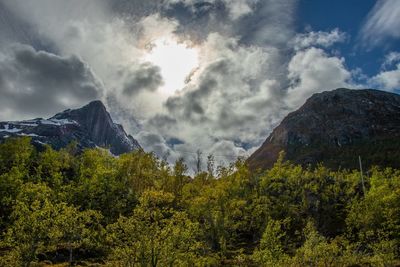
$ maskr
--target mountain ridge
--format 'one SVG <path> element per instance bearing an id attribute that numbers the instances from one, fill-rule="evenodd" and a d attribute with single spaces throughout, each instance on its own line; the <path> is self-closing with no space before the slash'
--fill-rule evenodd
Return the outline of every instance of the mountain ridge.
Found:
<path id="1" fill-rule="evenodd" d="M 138 142 L 132 136 L 127 134 L 122 125 L 114 123 L 104 104 L 99 100 L 95 100 L 80 108 L 76 109 L 67 109 L 47 119 L 39 118 L 29 120 L 0 122 L 0 139 L 4 140 L 9 137 L 28 136 L 32 138 L 32 143 L 38 146 L 42 146 L 46 144 L 51 145 L 53 148 L 58 149 L 65 147 L 72 142 L 76 141 L 79 149 L 99 147 L 109 149 L 112 154 L 117 155 L 135 150 L 141 148 Z"/>
<path id="2" fill-rule="evenodd" d="M 340 88 L 335 90 L 314 94 L 297 110 L 288 114 L 272 132 L 262 145 L 248 159 L 249 166 L 253 169 L 266 169 L 271 167 L 277 159 L 280 151 L 284 151 L 287 159 L 303 165 L 315 165 L 321 162 L 332 168 L 357 168 L 357 159 L 359 154 L 368 166 L 376 164 L 395 167 L 400 166 L 393 156 L 400 148 L 400 95 L 372 89 L 355 89 Z"/>

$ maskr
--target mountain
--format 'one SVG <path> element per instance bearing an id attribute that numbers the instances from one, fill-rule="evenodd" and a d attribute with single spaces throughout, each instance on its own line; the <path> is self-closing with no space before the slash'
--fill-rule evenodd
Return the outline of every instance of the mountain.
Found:
<path id="1" fill-rule="evenodd" d="M 0 122 L 0 140 L 14 136 L 31 136 L 33 144 L 40 146 L 47 144 L 51 145 L 53 148 L 58 149 L 65 147 L 72 142 L 77 141 L 79 149 L 99 147 L 110 149 L 111 154 L 117 155 L 135 150 L 140 148 L 139 143 L 130 135 L 125 132 L 122 126 L 113 122 L 110 115 L 101 101 L 94 101 L 81 108 L 72 110 L 66 110 L 48 119 L 39 118 L 30 120 L 20 121 Z"/>
<path id="2" fill-rule="evenodd" d="M 320 162 L 333 169 L 343 168 L 358 169 L 358 156 L 361 156 L 363 164 L 367 167 L 374 165 L 400 167 L 400 95 L 371 89 L 359 90 L 341 89 L 315 94 L 310 98 L 306 102 L 302 107 L 286 116 L 277 128 L 276 127 L 259 149 L 252 154 L 248 160 L 249 166 L 253 169 L 266 169 L 272 166 L 277 159 L 280 151 L 284 151 L 286 159 L 304 165 L 315 165 Z"/>

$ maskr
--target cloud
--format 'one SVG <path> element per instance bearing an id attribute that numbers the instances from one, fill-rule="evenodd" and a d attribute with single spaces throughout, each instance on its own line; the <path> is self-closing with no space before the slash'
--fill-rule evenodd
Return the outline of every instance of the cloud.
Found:
<path id="1" fill-rule="evenodd" d="M 400 63 L 396 65 L 394 69 L 390 70 L 384 70 L 373 77 L 369 80 L 370 85 L 373 87 L 383 89 L 389 91 L 399 91 L 400 89 Z"/>
<path id="2" fill-rule="evenodd" d="M 392 66 L 394 64 L 398 62 L 400 62 L 400 53 L 398 52 L 389 52 L 385 57 L 383 64 L 382 64 L 381 68 L 385 70 Z"/>
<path id="3" fill-rule="evenodd" d="M 243 0 L 239 1 L 233 0 L 170 0 L 165 2 L 169 8 L 161 12 L 165 15 L 171 17 L 179 21 L 177 32 L 182 34 L 200 42 L 206 40 L 210 33 L 218 33 L 224 36 L 231 37 L 238 37 L 241 43 L 257 45 L 278 45 L 283 46 L 287 45 L 287 41 L 292 38 L 294 34 L 295 14 L 299 0 L 284 0 L 280 1 L 270 0 Z"/>
<path id="4" fill-rule="evenodd" d="M 298 50 L 316 46 L 326 48 L 330 47 L 336 43 L 344 42 L 347 37 L 345 33 L 336 28 L 329 32 L 320 31 L 316 32 L 313 31 L 305 33 L 297 34 L 293 41 L 294 50 Z"/>
<path id="5" fill-rule="evenodd" d="M 252 13 L 253 9 L 260 0 L 243 0 L 239 1 L 231 0 L 210 0 L 206 1 L 200 0 L 168 0 L 167 3 L 169 6 L 179 4 L 183 4 L 186 6 L 191 8 L 193 12 L 196 12 L 196 9 L 201 8 L 207 7 L 207 9 L 218 4 L 218 3 L 222 3 L 228 11 L 231 20 L 236 20 L 248 14 Z"/>
<path id="6" fill-rule="evenodd" d="M 363 74 L 361 70 L 357 70 L 353 75 L 354 77 L 361 76 L 361 79 L 364 83 L 364 87 L 375 88 L 392 92 L 400 92 L 400 53 L 395 51 L 387 53 L 383 59 L 383 63 L 381 64 L 380 71 L 376 74 L 372 76 L 368 76 Z"/>
<path id="7" fill-rule="evenodd" d="M 297 6 L 298 2 L 297 0 L 285 0 L 281 1 L 269 0 L 265 0 L 261 1 L 258 1 L 253 10 L 251 16 L 246 16 L 233 25 L 234 35 L 238 35 L 241 36 L 241 42 L 248 44 L 258 45 L 261 46 L 270 45 L 281 48 L 286 47 L 288 43 L 293 37 L 295 33 L 294 31 Z"/>
<path id="8" fill-rule="evenodd" d="M 348 71 L 344 65 L 344 58 L 341 58 L 330 56 L 320 48 L 312 47 L 306 50 L 297 52 L 292 58 L 288 65 L 289 75 L 291 82 L 286 101 L 288 105 L 291 109 L 298 108 L 309 97 L 313 94 L 327 90 L 330 90 L 342 87 L 349 87 L 351 80 L 351 72 Z"/>
<path id="9" fill-rule="evenodd" d="M 98 98 L 102 95 L 102 85 L 94 75 L 89 67 L 76 56 L 62 57 L 49 53 L 41 51 L 36 51 L 32 47 L 24 45 L 16 45 L 4 51 L 0 55 L 0 79 L 1 83 L 0 88 L 1 95 L 0 104 L 2 108 L 10 110 L 14 114 L 8 114 L 9 117 L 1 119 L 19 119 L 22 117 L 26 118 L 34 114 L 37 116 L 42 115 L 48 115 L 66 108 L 76 107 Z"/>
<path id="10" fill-rule="evenodd" d="M 156 94 L 156 87 L 162 82 L 159 76 L 157 67 L 151 67 L 147 62 L 145 55 L 148 51 L 146 45 L 160 36 L 172 34 L 178 24 L 172 19 L 164 18 L 158 14 L 144 12 L 136 17 L 130 17 L 121 14 L 115 5 L 134 4 L 138 8 L 142 3 L 145 9 L 151 10 L 151 4 L 145 4 L 141 1 L 124 1 L 90 0 L 83 2 L 75 0 L 67 1 L 53 0 L 40 0 L 33 2 L 2 0 L 13 20 L 6 23 L 13 25 L 15 21 L 23 21 L 38 39 L 47 41 L 52 46 L 46 51 L 65 57 L 72 57 L 77 56 L 87 63 L 102 83 L 105 90 L 103 97 L 113 97 L 117 104 L 136 116 L 148 117 L 159 111 L 163 107 L 161 103 L 164 99 Z M 120 108 L 109 106 L 110 111 L 120 114 Z M 10 39 L 5 42 L 11 43 L 20 42 L 21 39 Z M 144 79 L 148 73 L 156 75 L 148 79 Z M 25 39 L 32 46 L 36 48 L 36 44 Z M 60 110 L 65 106 L 59 106 Z M 48 110 L 49 115 L 52 110 Z"/>
<path id="11" fill-rule="evenodd" d="M 233 141 L 223 140 L 222 140 L 215 143 L 210 150 L 210 155 L 214 155 L 218 160 L 218 158 L 222 159 L 228 157 L 231 161 L 235 160 L 239 157 L 246 156 L 247 154 L 245 149 L 236 145 Z"/>
<path id="12" fill-rule="evenodd" d="M 193 168 L 196 150 L 201 149 L 204 156 L 214 154 L 219 162 L 229 163 L 237 157 L 250 153 L 263 142 L 269 133 L 287 113 L 297 107 L 315 92 L 347 85 L 351 82 L 351 72 L 346 69 L 344 59 L 330 55 L 326 50 L 336 43 L 346 40 L 345 34 L 338 29 L 327 32 L 312 32 L 296 34 L 295 29 L 297 0 L 245 0 L 241 1 L 225 0 L 156 0 L 152 1 L 132 0 L 90 0 L 84 1 L 38 0 L 34 2 L 19 0 L 0 0 L 8 15 L 0 23 L 0 29 L 14 28 L 0 41 L 6 44 L 25 43 L 30 45 L 21 50 L 30 50 L 31 57 L 18 57 L 18 49 L 1 49 L 0 62 L 0 87 L 12 101 L 5 104 L 0 101 L 0 116 L 8 119 L 12 112 L 20 112 L 25 116 L 51 115 L 62 109 L 97 98 L 104 98 L 114 119 L 119 122 L 135 136 L 147 151 L 152 151 L 172 162 L 182 155 Z M 163 38 L 187 44 L 199 53 L 199 62 L 184 86 L 171 95 L 164 94 L 158 89 L 165 80 L 162 69 L 149 63 L 148 54 L 153 44 Z M 33 94 L 37 106 L 26 105 L 26 111 L 19 107 L 28 100 L 28 91 Z M 64 67 L 65 76 L 60 77 L 58 69 Z M 52 62 L 52 67 L 45 68 L 45 61 Z M 29 37 L 23 32 L 30 32 L 34 38 Z"/>
<path id="13" fill-rule="evenodd" d="M 126 81 L 123 90 L 124 95 L 132 96 L 137 94 L 144 90 L 155 92 L 163 83 L 163 79 L 161 75 L 161 69 L 157 66 L 152 65 L 149 63 L 144 63 L 139 65 L 138 69 L 134 70 L 134 71 L 122 74 L 122 76 L 128 76 L 122 79 Z"/>
<path id="14" fill-rule="evenodd" d="M 135 137 L 141 145 L 142 146 L 146 148 L 146 150 L 153 152 L 162 159 L 166 161 L 168 160 L 168 161 L 172 163 L 176 161 L 181 157 L 180 153 L 175 151 L 167 144 L 167 140 L 162 136 L 158 134 L 146 131 L 142 131 L 137 135 Z"/>
<path id="15" fill-rule="evenodd" d="M 102 79 L 107 88 L 111 88 L 120 87 L 124 81 L 116 81 L 119 77 L 117 72 L 133 65 L 139 64 L 144 62 L 138 62 L 144 52 L 138 47 L 138 39 L 142 28 L 139 22 L 131 25 L 127 25 L 124 19 L 116 16 L 110 8 L 110 1 L 102 0 L 89 0 L 84 2 L 77 0 L 66 1 L 54 0 L 39 0 L 35 1 L 11 0 L 2 0 L 5 6 L 13 16 L 13 20 L 22 21 L 29 26 L 36 38 L 43 40 L 47 40 L 51 45 L 51 52 L 57 54 L 65 56 L 77 55 L 89 64 L 98 77 Z M 31 42 L 27 44 L 36 47 Z M 13 25 L 14 21 L 8 21 Z"/>
<path id="16" fill-rule="evenodd" d="M 367 46 L 375 46 L 383 42 L 384 40 L 392 38 L 392 39 L 396 39 L 400 37 L 400 31 L 398 30 L 400 27 L 400 6 L 398 0 L 378 0 L 374 7 L 368 15 L 367 19 L 362 28 L 360 33 L 363 44 Z"/>
<path id="17" fill-rule="evenodd" d="M 231 15 L 232 20 L 235 20 L 240 18 L 253 12 L 253 9 L 258 0 L 237 1 L 234 0 L 225 0 L 225 4 L 228 6 L 230 17 Z"/>
<path id="18" fill-rule="evenodd" d="M 139 23 L 141 29 L 141 33 L 140 44 L 146 45 L 150 44 L 156 40 L 162 38 L 168 37 L 174 34 L 178 26 L 178 22 L 174 19 L 163 18 L 158 14 L 152 14 L 141 19 Z"/>
<path id="19" fill-rule="evenodd" d="M 283 63 L 279 51 L 273 47 L 263 48 L 256 46 L 242 46 L 237 38 L 227 38 L 219 34 L 215 33 L 209 35 L 208 39 L 202 45 L 200 49 L 201 64 L 192 77 L 191 82 L 176 95 L 169 98 L 165 103 L 166 110 L 164 115 L 158 115 L 154 118 L 149 120 L 145 128 L 154 130 L 167 139 L 174 138 L 185 141 L 185 143 L 173 146 L 176 151 L 195 151 L 200 148 L 205 155 L 210 154 L 218 154 L 221 162 L 231 162 L 232 158 L 243 154 L 248 149 L 259 144 L 265 137 L 265 132 L 271 130 L 271 125 L 281 118 L 280 106 L 282 93 L 280 81 L 275 79 L 280 72 L 278 65 Z"/>

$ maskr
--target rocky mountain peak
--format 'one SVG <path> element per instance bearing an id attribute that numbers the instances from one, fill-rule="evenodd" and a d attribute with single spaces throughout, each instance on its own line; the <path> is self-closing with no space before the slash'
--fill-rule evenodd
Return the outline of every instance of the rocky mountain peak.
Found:
<path id="1" fill-rule="evenodd" d="M 399 164 L 384 155 L 396 150 L 400 134 L 400 95 L 371 89 L 355 90 L 341 88 L 336 90 L 315 94 L 309 98 L 303 106 L 286 116 L 278 127 L 274 129 L 262 146 L 249 158 L 249 163 L 252 168 L 270 168 L 276 160 L 280 151 L 286 151 L 286 158 L 301 164 L 310 164 L 314 165 L 320 161 L 333 168 L 342 167 L 355 168 L 359 154 L 364 158 L 367 164 L 377 164 L 395 166 Z"/>
<path id="2" fill-rule="evenodd" d="M 77 141 L 79 147 L 84 148 L 101 147 L 109 149 L 111 153 L 117 155 L 132 151 L 141 147 L 134 138 L 126 133 L 121 125 L 114 123 L 103 102 L 96 100 L 78 109 L 69 109 L 59 113 L 48 119 L 37 119 L 15 122 L 4 122 L 0 123 L 0 140 L 12 136 L 31 136 L 34 144 L 48 144 L 57 149 L 64 147 L 73 141 Z"/>
<path id="3" fill-rule="evenodd" d="M 93 120 L 104 120 L 112 123 L 112 120 L 104 105 L 100 100 L 96 100 L 91 102 L 88 104 L 78 109 L 73 110 L 69 109 L 59 113 L 51 118 L 58 119 L 64 119 L 69 118 L 74 119 L 87 126 L 90 126 L 90 122 L 93 122 Z"/>

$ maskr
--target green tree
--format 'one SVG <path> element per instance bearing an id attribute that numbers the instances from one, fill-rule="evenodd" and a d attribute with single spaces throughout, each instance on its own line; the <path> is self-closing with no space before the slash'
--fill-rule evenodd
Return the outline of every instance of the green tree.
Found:
<path id="1" fill-rule="evenodd" d="M 348 227 L 348 236 L 352 241 L 360 244 L 360 250 L 366 255 L 371 254 L 375 255 L 374 260 L 380 259 L 384 262 L 397 257 L 398 253 L 400 237 L 400 171 L 389 168 L 382 170 L 375 168 L 371 170 L 370 187 L 363 198 L 354 198 L 350 206 L 350 210 L 346 219 Z M 387 265 L 387 263 L 382 263 L 383 265 Z"/>
<path id="2" fill-rule="evenodd" d="M 60 190 L 60 188 L 63 184 L 67 184 L 75 179 L 77 166 L 75 160 L 71 154 L 65 149 L 59 150 L 61 151 L 56 151 L 49 146 L 46 146 L 44 151 L 38 154 L 35 167 L 34 174 L 34 178 L 35 182 L 44 182 L 50 186 L 51 188 Z"/>
<path id="3" fill-rule="evenodd" d="M 287 260 L 288 256 L 285 252 L 284 248 L 284 244 L 285 232 L 281 228 L 282 223 L 279 221 L 269 220 L 269 221 L 264 232 L 258 248 L 254 252 L 252 256 L 253 260 L 260 266 L 276 266 L 283 265 L 286 260 Z"/>
<path id="4" fill-rule="evenodd" d="M 100 222 L 102 216 L 99 212 L 91 210 L 80 211 L 75 207 L 69 206 L 65 203 L 61 203 L 56 206 L 57 215 L 54 219 L 52 227 L 52 235 L 53 243 L 58 247 L 64 247 L 68 249 L 69 255 L 69 263 L 72 264 L 73 260 L 73 251 L 78 248 L 82 247 L 84 245 L 87 247 L 96 248 L 102 240 L 103 231 Z"/>
<path id="5" fill-rule="evenodd" d="M 29 172 L 33 163 L 35 152 L 34 148 L 30 143 L 31 139 L 26 137 L 22 138 L 8 138 L 4 143 L 0 144 L 0 232 L 3 231 L 10 221 L 10 215 L 17 196 L 23 183 L 26 182 L 30 174 Z"/>
<path id="6" fill-rule="evenodd" d="M 145 191 L 140 200 L 140 205 L 134 211 L 133 215 L 129 217 L 122 217 L 114 224 L 108 226 L 108 242 L 110 242 L 112 249 L 110 257 L 115 263 L 124 266 L 193 266 L 200 256 L 198 255 L 203 249 L 202 243 L 198 239 L 198 225 L 190 220 L 185 212 L 174 211 L 171 207 L 174 198 L 172 194 L 159 191 Z"/>
<path id="7" fill-rule="evenodd" d="M 18 138 L 8 138 L 4 143 L 0 144 L 0 175 L 9 171 L 14 167 L 18 167 L 21 171 L 25 171 L 28 175 L 29 168 L 33 162 L 33 158 L 35 150 L 31 143 L 31 138 L 27 137 L 22 137 Z"/>
<path id="8" fill-rule="evenodd" d="M 26 183 L 17 198 L 11 217 L 14 223 L 7 229 L 5 236 L 5 243 L 12 248 L 16 252 L 24 266 L 30 266 L 31 262 L 36 260 L 37 253 L 45 251 L 50 242 L 49 240 L 52 233 L 53 223 L 57 214 L 54 206 L 51 201 L 52 191 L 46 185 L 40 184 L 36 184 Z"/>
<path id="9" fill-rule="evenodd" d="M 292 260 L 292 265 L 305 266 L 335 266 L 336 264 L 340 264 L 341 251 L 338 245 L 334 242 L 328 242 L 325 237 L 319 234 L 314 225 L 310 220 L 304 229 L 305 242 L 296 252 L 295 256 Z"/>

